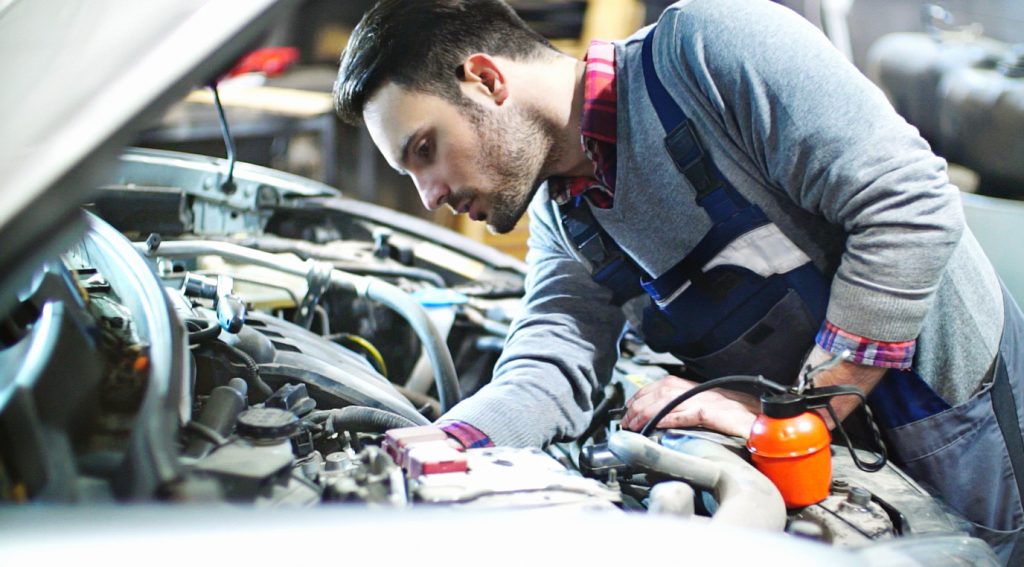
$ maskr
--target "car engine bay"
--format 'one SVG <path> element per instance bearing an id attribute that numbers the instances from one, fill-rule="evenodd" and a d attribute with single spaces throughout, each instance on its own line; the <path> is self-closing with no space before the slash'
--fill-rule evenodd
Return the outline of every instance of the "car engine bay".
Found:
<path id="1" fill-rule="evenodd" d="M 97 504 L 120 502 L 229 503 L 242 506 L 299 508 L 340 503 L 390 508 L 555 509 L 657 514 L 716 525 L 784 532 L 841 548 L 869 550 L 888 542 L 935 540 L 928 554 L 969 543 L 963 522 L 892 464 L 874 474 L 858 470 L 846 449 L 834 445 L 831 495 L 820 504 L 787 511 L 775 487 L 753 467 L 742 441 L 703 430 L 667 430 L 649 439 L 617 427 L 623 401 L 641 386 L 669 372 L 639 340 L 625 340 L 615 375 L 598 394 L 593 424 L 581 439 L 530 449 L 498 447 L 458 451 L 443 442 L 409 447 L 398 429 L 425 425 L 488 382 L 522 294 L 525 267 L 518 261 L 425 221 L 341 197 L 325 185 L 264 168 L 238 163 L 230 187 L 225 185 L 224 160 L 137 148 L 123 153 L 116 184 L 103 187 L 84 212 L 88 229 L 65 253 L 43 264 L 0 325 L 0 496 L 6 503 Z"/>

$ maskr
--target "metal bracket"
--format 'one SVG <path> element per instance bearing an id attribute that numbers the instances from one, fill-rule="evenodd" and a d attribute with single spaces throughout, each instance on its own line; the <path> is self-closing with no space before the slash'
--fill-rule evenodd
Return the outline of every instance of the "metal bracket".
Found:
<path id="1" fill-rule="evenodd" d="M 321 262 L 310 262 L 310 268 L 306 276 L 308 289 L 298 308 L 294 317 L 294 323 L 307 329 L 311 327 L 315 308 L 330 284 L 333 267 L 329 264 Z"/>

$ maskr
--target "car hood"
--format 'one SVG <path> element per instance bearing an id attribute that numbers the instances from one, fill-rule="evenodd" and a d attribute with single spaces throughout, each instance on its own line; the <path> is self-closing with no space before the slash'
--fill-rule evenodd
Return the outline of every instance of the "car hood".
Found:
<path id="1" fill-rule="evenodd" d="M 206 83 L 231 66 L 293 2 L 283 0 L 0 0 L 0 98 L 0 200 L 0 265 L 14 281 L 23 280 L 29 268 L 54 253 L 81 232 L 82 222 L 78 207 L 89 199 L 93 189 L 109 180 L 119 152 L 144 126 L 194 87 Z"/>

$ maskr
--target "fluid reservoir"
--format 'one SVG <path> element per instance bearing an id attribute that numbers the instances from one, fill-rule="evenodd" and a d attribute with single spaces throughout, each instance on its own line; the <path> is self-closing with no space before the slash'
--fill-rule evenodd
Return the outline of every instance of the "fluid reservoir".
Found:
<path id="1" fill-rule="evenodd" d="M 1007 45 L 987 38 L 958 37 L 944 38 L 935 34 L 913 33 L 893 33 L 880 38 L 868 51 L 867 74 L 883 91 L 898 112 L 919 130 L 937 153 L 946 154 L 941 133 L 941 123 L 938 111 L 940 100 L 938 86 L 945 76 L 951 72 L 979 65 L 992 64 L 1007 50 Z"/>
<path id="2" fill-rule="evenodd" d="M 961 163 L 978 172 L 981 185 L 979 191 L 992 196 L 1024 199 L 1024 44 L 1018 46 L 995 65 L 967 67 L 950 72 L 944 77 L 939 86 L 941 125 L 941 138 L 951 160 Z"/>
<path id="3" fill-rule="evenodd" d="M 747 441 L 747 447 L 756 468 L 772 481 L 782 496 L 787 508 L 799 508 L 820 502 L 828 496 L 831 480 L 830 432 L 821 416 L 811 409 L 810 399 L 800 395 L 782 394 L 762 398 L 762 413 L 756 418 Z"/>

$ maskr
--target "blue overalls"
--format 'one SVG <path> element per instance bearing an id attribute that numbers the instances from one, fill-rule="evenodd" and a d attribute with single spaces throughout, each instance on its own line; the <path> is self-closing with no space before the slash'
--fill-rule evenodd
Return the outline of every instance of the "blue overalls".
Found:
<path id="1" fill-rule="evenodd" d="M 762 210 L 745 199 L 717 169 L 693 132 L 693 125 L 662 84 L 653 65 L 653 28 L 643 42 L 642 62 L 647 92 L 666 132 L 665 143 L 673 162 L 694 189 L 697 204 L 708 214 L 713 226 L 685 258 L 656 279 L 643 272 L 600 226 L 581 197 L 559 208 L 565 233 L 590 264 L 594 281 L 610 289 L 617 306 L 645 292 L 651 299 L 644 312 L 642 331 L 646 342 L 656 350 L 673 353 L 704 379 L 733 374 L 758 374 L 784 384 L 793 382 L 825 316 L 830 284 L 810 259 L 767 218 Z M 966 403 L 951 409 L 913 370 L 890 370 L 868 397 L 896 460 L 919 481 L 935 490 L 955 509 L 979 526 L 978 534 L 994 544 L 1004 560 L 1024 566 L 1024 544 L 1014 547 L 1024 516 L 1020 495 L 1024 493 L 1024 445 L 1018 415 L 1024 414 L 1024 391 L 1019 382 L 1024 373 L 1024 356 L 1019 346 L 1024 340 L 1024 317 L 1004 288 L 1005 328 L 991 383 Z"/>

